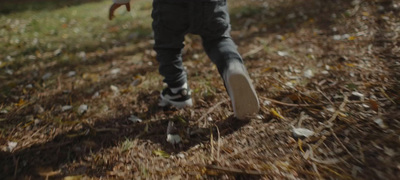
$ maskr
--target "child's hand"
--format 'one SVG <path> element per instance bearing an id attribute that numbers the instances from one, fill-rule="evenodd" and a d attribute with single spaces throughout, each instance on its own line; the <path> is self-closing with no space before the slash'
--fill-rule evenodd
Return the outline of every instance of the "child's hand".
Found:
<path id="1" fill-rule="evenodd" d="M 109 18 L 111 21 L 114 16 L 114 11 L 121 6 L 125 5 L 128 12 L 130 11 L 130 4 L 129 2 L 127 3 L 120 4 L 114 3 L 112 4 L 109 10 Z"/>

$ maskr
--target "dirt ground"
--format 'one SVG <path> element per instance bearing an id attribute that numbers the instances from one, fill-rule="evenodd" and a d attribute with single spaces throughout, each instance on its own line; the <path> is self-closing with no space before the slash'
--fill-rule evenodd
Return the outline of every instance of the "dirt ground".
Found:
<path id="1" fill-rule="evenodd" d="M 200 37 L 192 35 L 186 36 L 183 60 L 189 75 L 189 85 L 193 91 L 194 107 L 180 110 L 172 108 L 161 108 L 157 106 L 163 79 L 158 75 L 151 35 L 131 34 L 136 40 L 132 43 L 123 40 L 114 42 L 100 50 L 95 48 L 87 50 L 85 54 L 79 53 L 77 44 L 85 44 L 84 40 L 77 39 L 73 46 L 45 53 L 34 54 L 35 58 L 27 55 L 18 55 L 9 45 L 0 59 L 0 179 L 226 179 L 397 179 L 400 175 L 400 2 L 389 0 L 279 0 L 231 1 L 232 34 L 255 85 L 261 105 L 260 113 L 247 120 L 235 120 L 225 89 L 216 69 L 202 50 Z M 182 143 L 173 146 L 166 142 L 166 132 L 169 121 L 177 123 Z M 136 0 L 137 8 L 149 13 L 151 9 L 148 2 Z M 126 29 L 124 25 L 106 26 L 109 33 Z M 10 56 L 20 57 L 19 61 L 5 64 Z M 131 25 L 140 30 L 149 30 L 150 24 L 141 26 Z M 297 130 L 312 132 L 311 136 L 298 135 Z M 64 55 L 70 53 L 74 55 L 67 55 L 73 60 L 63 60 Z M 1 24 L 5 29 L 13 27 L 7 24 Z M 143 22 L 152 22 L 149 16 Z M 53 43 L 45 38 L 43 43 Z M 4 19 L 10 14 L 2 14 Z"/>

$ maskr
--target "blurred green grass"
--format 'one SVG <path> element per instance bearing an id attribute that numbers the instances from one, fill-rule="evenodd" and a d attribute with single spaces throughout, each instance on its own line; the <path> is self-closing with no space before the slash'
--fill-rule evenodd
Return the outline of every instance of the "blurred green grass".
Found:
<path id="1" fill-rule="evenodd" d="M 6 67 L 10 69 L 15 69 L 25 65 L 29 62 L 42 59 L 46 57 L 52 61 L 60 59 L 71 59 L 78 58 L 80 52 L 90 52 L 103 51 L 118 46 L 134 44 L 144 38 L 148 38 L 151 34 L 151 20 L 150 16 L 151 8 L 151 1 L 143 1 L 135 2 L 132 8 L 132 12 L 127 12 L 123 7 L 116 12 L 117 17 L 112 21 L 108 21 L 108 9 L 111 3 L 109 0 L 105 0 L 70 6 L 63 4 L 51 3 L 48 1 L 36 3 L 38 4 L 28 3 L 25 5 L 15 2 L 15 5 L 23 5 L 13 12 L 5 13 L 0 14 L 0 40 L 1 44 L 0 49 L 0 68 Z M 0 12 L 6 11 L 12 7 L 12 2 L 2 4 Z"/>

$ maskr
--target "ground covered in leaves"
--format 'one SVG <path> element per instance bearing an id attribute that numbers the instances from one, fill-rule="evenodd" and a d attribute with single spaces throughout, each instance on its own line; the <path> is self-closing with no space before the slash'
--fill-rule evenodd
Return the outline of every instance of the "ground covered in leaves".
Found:
<path id="1" fill-rule="evenodd" d="M 158 75 L 151 30 L 151 1 L 135 0 L 131 14 L 120 9 L 114 22 L 106 20 L 110 1 L 69 1 L 63 2 L 22 0 L 14 2 L 1 0 L 0 27 L 0 179 L 64 178 L 69 179 L 101 178 L 202 179 L 214 178 L 233 179 L 263 178 L 268 179 L 395 179 L 400 176 L 400 75 L 400 2 L 388 0 L 287 0 L 229 1 L 232 20 L 232 33 L 256 87 L 262 107 L 258 115 L 244 122 L 233 118 L 229 100 L 216 69 L 202 50 L 200 38 L 192 35 L 186 36 L 184 56 L 195 103 L 194 107 L 182 110 L 158 108 L 157 104 L 160 91 L 163 87 L 162 78 Z M 169 120 L 178 125 L 182 142 L 176 146 L 166 142 L 166 133 Z"/>

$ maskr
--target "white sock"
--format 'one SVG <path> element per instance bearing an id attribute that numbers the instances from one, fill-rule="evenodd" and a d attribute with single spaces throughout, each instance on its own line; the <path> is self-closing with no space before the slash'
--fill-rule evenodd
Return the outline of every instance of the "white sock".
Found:
<path id="1" fill-rule="evenodd" d="M 170 88 L 172 92 L 172 93 L 176 93 L 180 90 L 185 88 L 186 90 L 188 87 L 187 83 L 185 83 L 180 87 L 174 88 Z"/>

